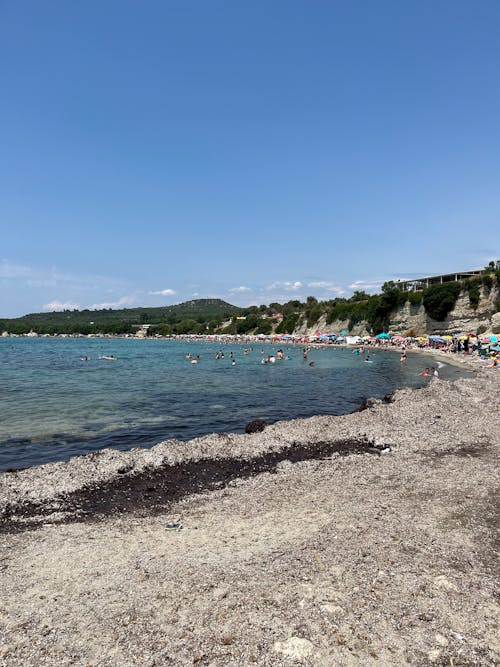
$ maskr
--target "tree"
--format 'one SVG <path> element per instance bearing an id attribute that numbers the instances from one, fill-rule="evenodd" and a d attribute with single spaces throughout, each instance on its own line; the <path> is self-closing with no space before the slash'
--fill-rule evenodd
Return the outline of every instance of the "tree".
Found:
<path id="1" fill-rule="evenodd" d="M 448 282 L 446 283 L 432 285 L 425 290 L 423 294 L 423 304 L 428 315 L 433 319 L 439 321 L 444 321 L 455 305 L 462 287 L 461 283 L 457 282 Z"/>
<path id="2" fill-rule="evenodd" d="M 364 291 L 356 290 L 358 291 L 355 291 L 350 300 L 356 302 L 360 301 L 364 301 L 369 299 L 369 294 Z"/>

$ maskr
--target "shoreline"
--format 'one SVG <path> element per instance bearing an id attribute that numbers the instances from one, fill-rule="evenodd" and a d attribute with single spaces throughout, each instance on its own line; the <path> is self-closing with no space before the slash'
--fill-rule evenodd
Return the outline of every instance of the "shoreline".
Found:
<path id="1" fill-rule="evenodd" d="M 126 665 L 260 665 L 274 667 L 293 665 L 399 666 L 454 665 L 494 665 L 500 656 L 497 632 L 498 609 L 495 588 L 498 578 L 497 544 L 499 484 L 498 459 L 500 416 L 497 371 L 483 368 L 472 377 L 451 382 L 432 379 L 422 390 L 398 389 L 389 403 L 373 399 L 362 412 L 277 422 L 252 435 L 223 434 L 198 438 L 187 444 L 170 440 L 148 450 L 108 451 L 12 473 L 0 473 L 0 501 L 4 532 L 0 547 L 0 573 L 2 588 L 0 663 L 12 667 L 50 665 L 115 667 Z"/>
<path id="2" fill-rule="evenodd" d="M 99 439 L 98 434 L 93 440 L 92 433 L 83 433 L 87 437 L 80 442 L 77 435 L 73 438 L 71 427 L 58 426 L 61 443 L 55 442 L 54 448 L 49 450 L 49 441 L 40 444 L 41 455 L 37 458 L 37 452 L 34 446 L 30 449 L 29 441 L 24 442 L 19 439 L 20 447 L 19 456 L 16 450 L 16 437 L 5 441 L 6 448 L 2 455 L 0 470 L 7 472 L 43 464 L 50 461 L 65 460 L 72 457 L 98 451 L 102 448 L 113 448 L 114 444 L 125 451 L 136 446 L 150 448 L 168 438 L 180 438 L 184 443 L 195 437 L 202 437 L 214 432 L 227 432 L 242 433 L 247 422 L 258 415 L 268 419 L 266 411 L 260 415 L 259 404 L 262 408 L 262 398 L 256 408 L 252 409 L 252 403 L 248 402 L 244 417 L 223 421 L 219 418 L 212 424 L 208 413 L 206 419 L 202 419 L 184 433 L 179 430 L 163 429 L 157 428 L 144 436 L 142 441 L 135 439 L 132 426 L 128 431 L 126 418 L 121 429 L 116 429 L 118 434 L 113 441 L 113 433 L 108 437 L 107 433 Z M 348 411 L 357 410 L 360 404 L 373 396 L 382 396 L 404 382 L 416 384 L 427 384 L 428 378 L 415 378 L 425 365 L 431 365 L 427 359 L 421 364 L 414 359 L 421 359 L 411 355 L 411 349 L 408 357 L 413 360 L 409 365 L 409 373 L 403 370 L 399 379 L 395 379 L 393 383 L 386 382 L 384 387 L 369 387 L 360 390 L 352 400 L 342 400 L 342 391 L 339 400 L 331 401 L 331 405 L 318 406 L 310 399 L 306 407 L 301 400 L 288 406 L 284 404 L 283 409 L 273 410 L 273 414 L 269 416 L 269 421 L 294 419 L 300 416 L 314 417 L 320 414 L 338 414 L 342 410 L 346 415 Z M 343 363 L 335 361 L 337 353 L 343 358 L 351 357 L 349 346 L 337 345 L 332 349 L 327 346 L 312 346 L 311 355 L 317 365 L 334 366 Z M 385 364 L 394 365 L 396 377 L 399 373 L 399 357 L 393 356 L 399 352 L 391 347 L 382 347 L 373 351 L 367 349 L 366 353 L 372 354 L 380 359 L 386 358 Z M 205 363 L 218 347 L 213 345 L 209 346 L 198 344 L 195 353 L 200 352 Z M 301 355 L 301 346 L 284 345 L 285 354 L 295 359 L 295 365 Z M 261 360 L 259 354 L 260 346 L 254 346 L 252 355 L 242 360 L 258 365 Z M 468 367 L 466 373 L 444 369 L 440 376 L 445 379 L 455 378 L 460 375 L 467 375 Z M 37 435 L 41 428 L 40 424 L 33 423 L 33 427 L 25 432 Z M 267 354 L 275 354 L 276 344 L 266 346 Z M 73 350 L 73 356 L 81 357 L 85 349 Z M 119 355 L 126 357 L 126 351 L 110 349 Z M 449 363 L 448 357 L 441 359 L 450 368 L 456 364 Z M 302 391 L 299 383 L 294 390 L 296 394 Z M 234 354 L 238 356 L 234 346 L 230 346 Z M 182 350 L 184 345 L 177 345 L 178 351 Z M 320 354 L 313 352 L 317 348 Z M 4 419 L 5 427 L 9 423 Z M 361 364 L 365 369 L 370 367 Z M 466 366 L 459 364 L 464 370 Z M 233 373 L 239 373 L 237 368 Z M 192 346 L 187 348 L 193 351 Z"/>

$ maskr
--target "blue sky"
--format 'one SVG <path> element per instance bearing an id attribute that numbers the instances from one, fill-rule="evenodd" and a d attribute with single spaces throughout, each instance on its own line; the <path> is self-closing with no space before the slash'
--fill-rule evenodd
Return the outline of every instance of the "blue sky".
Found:
<path id="1" fill-rule="evenodd" d="M 384 0 L 358 2 L 273 0 L 234 1 L 106 0 L 0 0 L 0 318 L 48 309 L 161 305 L 214 295 L 243 306 L 298 298 L 348 296 L 356 287 L 374 291 L 386 279 L 477 268 L 500 256 L 500 2 Z"/>

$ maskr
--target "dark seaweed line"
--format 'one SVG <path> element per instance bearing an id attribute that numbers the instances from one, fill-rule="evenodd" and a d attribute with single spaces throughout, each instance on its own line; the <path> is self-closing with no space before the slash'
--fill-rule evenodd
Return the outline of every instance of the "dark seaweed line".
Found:
<path id="1" fill-rule="evenodd" d="M 366 440 L 351 439 L 303 444 L 293 444 L 279 451 L 266 453 L 249 459 L 224 458 L 220 459 L 204 459 L 144 470 L 136 474 L 125 469 L 124 474 L 100 485 L 85 487 L 75 492 L 58 496 L 45 503 L 28 502 L 19 506 L 7 507 L 0 519 L 0 533 L 11 532 L 20 532 L 40 527 L 45 516 L 50 523 L 68 523 L 99 520 L 108 515 L 133 512 L 153 515 L 164 512 L 166 508 L 189 495 L 222 487 L 236 479 L 246 479 L 265 472 L 275 473 L 278 464 L 284 461 L 295 463 L 303 461 L 324 459 L 336 454 L 343 456 L 355 454 L 371 454 L 380 455 L 381 449 Z M 55 511 L 69 513 L 60 520 L 51 520 L 50 515 Z"/>

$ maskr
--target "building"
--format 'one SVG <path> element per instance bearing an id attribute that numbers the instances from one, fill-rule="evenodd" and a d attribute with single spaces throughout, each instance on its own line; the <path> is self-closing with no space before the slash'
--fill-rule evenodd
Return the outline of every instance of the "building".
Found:
<path id="1" fill-rule="evenodd" d="M 425 277 L 408 280 L 397 280 L 396 283 L 398 287 L 404 291 L 420 291 L 434 284 L 440 284 L 448 282 L 456 282 L 475 277 L 479 277 L 483 274 L 482 270 L 471 270 L 469 271 L 459 272 Z"/>

